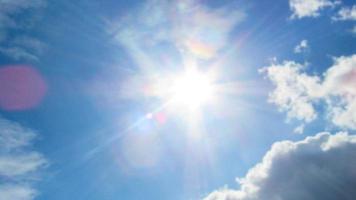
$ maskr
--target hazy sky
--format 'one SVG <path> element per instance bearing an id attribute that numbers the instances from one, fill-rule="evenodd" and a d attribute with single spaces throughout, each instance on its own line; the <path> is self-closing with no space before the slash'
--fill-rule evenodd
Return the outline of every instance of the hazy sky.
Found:
<path id="1" fill-rule="evenodd" d="M 232 0 L 158 0 L 136 1 L 115 0 L 99 1 L 39 0 L 0 0 L 0 200 L 127 200 L 155 199 L 184 200 L 196 199 L 217 200 L 350 200 L 356 197 L 356 35 L 356 4 L 351 0 L 264 0 L 254 1 Z"/>

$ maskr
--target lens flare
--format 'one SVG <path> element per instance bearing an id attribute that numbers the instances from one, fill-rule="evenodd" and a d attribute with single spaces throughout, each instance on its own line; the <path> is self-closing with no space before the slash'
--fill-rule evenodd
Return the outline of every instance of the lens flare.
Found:
<path id="1" fill-rule="evenodd" d="M 29 66 L 7 66 L 0 68 L 0 109 L 11 111 L 16 111 L 30 109 L 36 107 L 41 101 L 47 91 L 47 87 L 46 83 L 40 74 L 33 68 Z"/>

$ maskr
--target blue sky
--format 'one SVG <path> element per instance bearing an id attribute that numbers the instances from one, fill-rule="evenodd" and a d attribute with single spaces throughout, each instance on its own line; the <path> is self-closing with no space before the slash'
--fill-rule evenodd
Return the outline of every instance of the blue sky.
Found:
<path id="1" fill-rule="evenodd" d="M 356 42 L 356 6 L 353 1 L 313 0 L 240 1 L 228 0 L 218 1 L 200 0 L 167 1 L 163 0 L 131 1 L 91 1 L 14 0 L 0 2 L 0 200 L 52 200 L 73 199 L 80 200 L 143 199 L 239 199 L 350 199 L 355 196 L 356 178 L 352 156 L 356 154 Z"/>

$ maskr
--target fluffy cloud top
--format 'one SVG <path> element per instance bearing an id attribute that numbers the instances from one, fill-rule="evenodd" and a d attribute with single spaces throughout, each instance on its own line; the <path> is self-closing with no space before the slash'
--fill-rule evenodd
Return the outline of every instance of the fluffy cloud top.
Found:
<path id="1" fill-rule="evenodd" d="M 35 198 L 37 192 L 31 185 L 38 177 L 39 170 L 47 165 L 46 159 L 39 153 L 31 149 L 32 140 L 37 136 L 35 132 L 16 123 L 0 118 L 0 199 L 13 200 L 31 200 Z"/>
<path id="2" fill-rule="evenodd" d="M 274 91 L 270 93 L 269 101 L 277 105 L 281 111 L 287 112 L 288 118 L 295 118 L 309 123 L 317 117 L 317 112 L 314 106 L 324 104 L 327 108 L 327 117 L 336 125 L 343 128 L 356 129 L 356 55 L 346 57 L 342 56 L 334 59 L 334 65 L 329 68 L 322 76 L 313 76 L 303 72 L 306 66 L 292 61 L 285 61 L 280 64 L 273 64 L 262 69 L 261 72 L 264 72 L 276 87 Z"/>
<path id="3" fill-rule="evenodd" d="M 315 17 L 319 16 L 321 10 L 327 7 L 332 7 L 338 4 L 340 2 L 335 1 L 325 0 L 289 0 L 289 4 L 290 8 L 293 13 L 291 17 L 292 18 L 298 18 L 311 17 Z"/>
<path id="4" fill-rule="evenodd" d="M 276 142 L 266 154 L 261 162 L 254 167 L 250 169 L 245 177 L 238 180 L 241 186 L 239 190 L 226 189 L 213 192 L 205 200 L 286 200 L 314 200 L 318 199 L 331 200 L 352 200 L 356 195 L 356 168 L 356 160 L 352 159 L 356 154 L 356 136 L 344 132 L 340 132 L 334 135 L 324 132 L 297 142 L 287 141 Z"/>

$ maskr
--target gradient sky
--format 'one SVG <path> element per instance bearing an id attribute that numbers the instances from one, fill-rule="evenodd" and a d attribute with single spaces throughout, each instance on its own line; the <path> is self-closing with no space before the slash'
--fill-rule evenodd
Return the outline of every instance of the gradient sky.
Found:
<path id="1" fill-rule="evenodd" d="M 84 1 L 52 0 L 6 0 L 0 2 L 0 200 L 57 200 L 168 199 L 172 200 L 201 199 L 265 200 L 296 199 L 352 199 L 356 194 L 356 164 L 352 157 L 356 156 L 356 15 L 356 4 L 351 0 L 277 0 L 273 1 L 211 0 Z M 169 104 L 171 96 L 162 89 L 173 79 L 193 67 L 200 72 L 213 75 L 212 83 L 217 89 L 213 95 L 216 100 L 202 105 L 193 112 L 185 105 Z"/>

